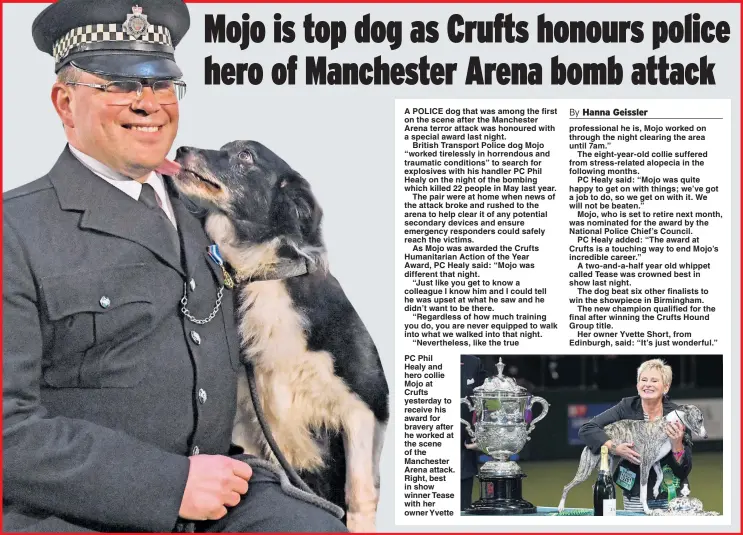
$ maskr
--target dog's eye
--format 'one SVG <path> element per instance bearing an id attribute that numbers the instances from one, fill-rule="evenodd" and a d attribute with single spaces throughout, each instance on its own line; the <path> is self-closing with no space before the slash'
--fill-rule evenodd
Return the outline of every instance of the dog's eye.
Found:
<path id="1" fill-rule="evenodd" d="M 250 162 L 254 161 L 252 156 L 249 152 L 243 151 L 238 154 L 238 158 L 241 160 L 245 162 Z"/>

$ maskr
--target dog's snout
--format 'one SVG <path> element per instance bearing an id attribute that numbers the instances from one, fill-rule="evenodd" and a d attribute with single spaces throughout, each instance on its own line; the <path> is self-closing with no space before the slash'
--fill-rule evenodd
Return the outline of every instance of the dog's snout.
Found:
<path id="1" fill-rule="evenodd" d="M 203 153 L 200 149 L 194 147 L 186 146 L 181 146 L 176 150 L 176 154 L 175 159 L 180 163 L 187 166 L 195 164 L 199 160 Z"/>

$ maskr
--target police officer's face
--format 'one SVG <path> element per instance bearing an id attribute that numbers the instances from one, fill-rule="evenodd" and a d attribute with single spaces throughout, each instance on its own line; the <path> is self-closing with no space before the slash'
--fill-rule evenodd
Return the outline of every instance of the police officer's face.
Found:
<path id="1" fill-rule="evenodd" d="M 64 122 L 71 145 L 113 169 L 132 178 L 141 178 L 161 164 L 171 147 L 177 132 L 179 113 L 178 103 L 161 104 L 149 87 L 145 87 L 140 98 L 134 98 L 129 105 L 112 105 L 111 95 L 98 89 L 84 86 L 68 86 L 56 84 L 52 96 L 58 111 Z M 104 84 L 108 81 L 84 71 L 77 82 Z"/>

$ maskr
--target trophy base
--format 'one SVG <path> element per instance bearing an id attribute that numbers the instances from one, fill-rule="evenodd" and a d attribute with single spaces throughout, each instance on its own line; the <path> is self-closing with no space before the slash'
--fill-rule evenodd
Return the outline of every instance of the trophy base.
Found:
<path id="1" fill-rule="evenodd" d="M 536 514 L 536 506 L 522 498 L 522 479 L 527 476 L 522 473 L 514 475 L 500 476 L 488 476 L 481 474 L 477 476 L 480 481 L 481 499 L 473 503 L 467 511 L 468 514 L 487 515 L 505 515 Z"/>

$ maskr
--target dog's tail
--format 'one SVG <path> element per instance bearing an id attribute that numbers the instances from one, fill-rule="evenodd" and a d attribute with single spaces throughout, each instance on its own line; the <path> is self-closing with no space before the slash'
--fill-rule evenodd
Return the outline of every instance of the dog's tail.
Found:
<path id="1" fill-rule="evenodd" d="M 578 470 L 573 480 L 564 487 L 560 502 L 557 509 L 561 512 L 564 509 L 567 496 L 571 489 L 587 480 L 597 465 L 600 459 L 599 455 L 593 454 L 588 447 L 585 447 L 581 455 Z"/>

